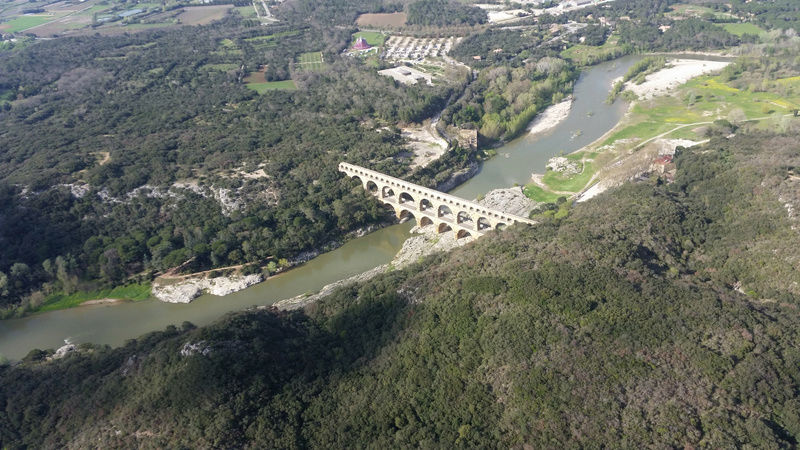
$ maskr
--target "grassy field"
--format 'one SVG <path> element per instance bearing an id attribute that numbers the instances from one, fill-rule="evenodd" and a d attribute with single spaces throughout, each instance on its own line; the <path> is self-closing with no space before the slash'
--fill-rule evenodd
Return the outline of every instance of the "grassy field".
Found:
<path id="1" fill-rule="evenodd" d="M 283 81 L 264 82 L 252 83 L 247 83 L 246 86 L 250 89 L 262 94 L 268 91 L 275 90 L 295 90 L 297 89 L 296 85 L 293 80 L 285 80 Z"/>
<path id="2" fill-rule="evenodd" d="M 369 45 L 374 46 L 382 46 L 385 41 L 387 36 L 379 32 L 361 31 L 354 34 L 352 38 L 353 45 L 358 37 L 362 37 L 366 40 Z"/>
<path id="3" fill-rule="evenodd" d="M 800 106 L 800 96 L 794 95 L 786 97 L 771 92 L 754 92 L 736 89 L 720 81 L 718 77 L 706 76 L 692 80 L 681 87 L 676 95 L 662 97 L 635 105 L 629 118 L 628 126 L 618 129 L 603 144 L 610 144 L 619 139 L 636 137 L 644 139 L 655 136 L 683 124 L 692 124 L 712 121 L 719 118 L 727 119 L 733 121 L 758 118 L 771 115 L 783 115 Z M 681 129 L 683 136 L 689 136 L 686 130 Z"/>
<path id="4" fill-rule="evenodd" d="M 213 70 L 226 72 L 228 71 L 237 69 L 238 66 L 235 64 L 228 64 L 223 63 L 219 64 L 206 64 L 201 67 L 209 70 Z"/>
<path id="5" fill-rule="evenodd" d="M 564 176 L 560 173 L 549 170 L 546 172 L 542 180 L 545 185 L 552 191 L 572 192 L 576 192 L 584 188 L 588 183 L 596 171 L 594 164 L 590 162 L 584 162 L 581 173 L 569 176 Z"/>
<path id="6" fill-rule="evenodd" d="M 602 46 L 590 46 L 581 44 L 575 45 L 561 52 L 561 57 L 570 60 L 579 65 L 590 65 L 600 61 L 608 60 L 610 56 L 617 54 L 621 55 L 624 49 L 619 43 L 619 37 L 616 35 L 611 35 Z"/>
<path id="7" fill-rule="evenodd" d="M 706 137 L 697 133 L 718 119 L 725 119 L 733 123 L 758 119 L 757 127 L 774 127 L 796 108 L 800 108 L 800 91 L 789 90 L 787 95 L 780 95 L 774 92 L 755 92 L 735 88 L 725 83 L 717 76 L 704 76 L 693 79 L 679 88 L 674 94 L 636 103 L 623 121 L 605 138 L 593 147 L 612 146 L 612 150 L 599 153 L 578 152 L 568 155 L 569 159 L 583 164 L 583 172 L 568 177 L 549 170 L 541 179 L 543 186 L 527 185 L 524 192 L 527 196 L 537 201 L 551 202 L 560 196 L 556 191 L 577 193 L 587 187 L 595 174 L 626 155 L 631 150 L 641 147 L 641 143 L 661 135 L 665 138 L 701 141 Z M 775 80 L 774 86 L 800 86 L 800 76 Z"/>
<path id="8" fill-rule="evenodd" d="M 52 294 L 45 299 L 44 303 L 32 312 L 42 312 L 69 308 L 77 306 L 84 302 L 91 300 L 95 300 L 107 298 L 138 301 L 150 298 L 151 287 L 150 283 L 144 283 L 117 287 L 112 289 L 106 289 L 94 291 L 82 292 L 78 292 L 68 295 L 62 293 Z"/>
<path id="9" fill-rule="evenodd" d="M 666 15 L 676 17 L 701 17 L 704 15 L 712 15 L 719 19 L 727 19 L 734 18 L 737 17 L 729 13 L 724 13 L 716 11 L 708 7 L 696 5 L 682 4 L 678 4 L 671 7 L 672 11 Z"/>
<path id="10" fill-rule="evenodd" d="M 546 191 L 541 187 L 536 184 L 532 183 L 527 185 L 523 189 L 523 193 L 529 198 L 533 200 L 538 202 L 553 203 L 562 195 Z"/>
<path id="11" fill-rule="evenodd" d="M 719 25 L 730 33 L 739 36 L 746 34 L 750 34 L 760 36 L 766 33 L 766 31 L 755 25 L 750 23 L 725 23 Z"/>
<path id="12" fill-rule="evenodd" d="M 302 71 L 319 71 L 325 69 L 325 64 L 323 61 L 323 56 L 321 52 L 310 52 L 306 53 L 303 53 L 298 56 L 296 63 L 297 68 Z"/>
<path id="13" fill-rule="evenodd" d="M 288 31 L 262 36 L 258 36 L 250 38 L 245 39 L 245 41 L 250 42 L 257 42 L 255 43 L 261 42 L 270 41 L 280 37 L 283 37 L 297 35 L 301 32 L 297 30 L 291 30 L 293 31 Z"/>
<path id="14" fill-rule="evenodd" d="M 56 19 L 59 17 L 51 15 L 24 15 L 26 16 L 21 16 L 0 24 L 0 31 L 10 32 L 11 33 L 23 31 L 35 26 L 41 25 Z"/>
<path id="15" fill-rule="evenodd" d="M 251 17 L 256 17 L 256 13 L 255 10 L 252 5 L 247 6 L 235 7 L 234 10 L 244 17 L 248 18 Z"/>

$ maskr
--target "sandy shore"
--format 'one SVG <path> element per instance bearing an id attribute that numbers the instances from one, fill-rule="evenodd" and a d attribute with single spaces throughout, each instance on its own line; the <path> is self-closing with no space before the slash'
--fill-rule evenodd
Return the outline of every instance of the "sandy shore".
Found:
<path id="1" fill-rule="evenodd" d="M 529 126 L 528 130 L 531 135 L 535 134 L 542 133 L 551 129 L 567 118 L 571 108 L 572 101 L 572 97 L 568 97 L 567 99 L 555 105 L 550 106 L 534 119 Z"/>
<path id="2" fill-rule="evenodd" d="M 658 96 L 667 94 L 672 90 L 693 78 L 712 72 L 718 71 L 730 64 L 730 62 L 722 61 L 708 61 L 688 59 L 676 59 L 668 61 L 668 67 L 647 76 L 644 83 L 638 85 L 630 82 L 626 83 L 626 90 L 632 91 L 641 99 L 648 99 Z"/>

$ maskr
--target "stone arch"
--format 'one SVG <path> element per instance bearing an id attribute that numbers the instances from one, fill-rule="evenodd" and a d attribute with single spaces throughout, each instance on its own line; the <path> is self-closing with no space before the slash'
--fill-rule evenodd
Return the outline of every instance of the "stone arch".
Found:
<path id="1" fill-rule="evenodd" d="M 471 216 L 465 211 L 459 211 L 457 215 L 457 223 L 461 224 L 462 223 L 468 222 L 472 222 L 473 220 Z"/>
<path id="2" fill-rule="evenodd" d="M 440 223 L 437 228 L 437 232 L 439 233 L 443 233 L 452 230 L 452 228 L 446 223 Z"/>
<path id="3" fill-rule="evenodd" d="M 444 205 L 440 205 L 437 211 L 437 217 L 443 217 L 447 215 L 452 215 L 452 211 L 449 206 L 442 204 Z"/>
<path id="4" fill-rule="evenodd" d="M 374 194 L 378 192 L 378 187 L 376 183 L 370 180 L 368 180 L 365 186 L 366 190 Z"/>
<path id="5" fill-rule="evenodd" d="M 420 201 L 419 205 L 419 209 L 420 211 L 424 211 L 428 209 L 432 209 L 433 205 L 428 199 L 424 198 Z"/>
<path id="6" fill-rule="evenodd" d="M 431 218 L 424 216 L 422 217 L 421 217 L 419 221 L 419 225 L 420 227 L 424 227 L 429 225 L 433 225 L 433 221 Z"/>
<path id="7" fill-rule="evenodd" d="M 401 192 L 398 198 L 398 202 L 402 204 L 403 203 L 409 202 L 413 204 L 415 201 L 413 197 L 408 193 L 406 192 Z"/>
<path id="8" fill-rule="evenodd" d="M 460 239 L 466 237 L 470 237 L 471 235 L 471 233 L 469 231 L 465 230 L 461 229 L 463 230 L 459 230 L 456 235 L 456 239 Z"/>
<path id="9" fill-rule="evenodd" d="M 507 227 L 507 224 L 506 224 L 502 222 L 498 222 L 495 228 L 497 231 L 501 231 Z"/>
<path id="10" fill-rule="evenodd" d="M 395 195 L 393 190 L 388 186 L 383 186 L 382 191 L 381 198 L 393 197 Z"/>
<path id="11" fill-rule="evenodd" d="M 350 176 L 350 179 L 357 181 L 363 186 L 364 186 L 364 182 L 363 182 L 362 178 L 356 175 Z"/>
<path id="12" fill-rule="evenodd" d="M 416 218 L 413 212 L 409 210 L 404 208 L 405 209 L 401 209 L 397 215 L 398 219 L 402 221 L 413 219 L 417 219 Z"/>
<path id="13" fill-rule="evenodd" d="M 491 229 L 492 227 L 489 221 L 486 217 L 480 217 L 477 222 L 477 231 L 481 231 L 485 229 Z"/>

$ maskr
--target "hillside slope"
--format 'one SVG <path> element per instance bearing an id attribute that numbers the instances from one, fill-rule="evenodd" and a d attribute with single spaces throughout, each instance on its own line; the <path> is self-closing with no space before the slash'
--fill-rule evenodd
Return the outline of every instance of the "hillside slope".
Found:
<path id="1" fill-rule="evenodd" d="M 88 346 L 57 361 L 43 361 L 48 352 L 32 352 L 22 364 L 0 370 L 0 441 L 9 448 L 110 446 L 177 447 L 520 447 L 547 448 L 617 446 L 782 448 L 795 446 L 800 432 L 800 344 L 798 230 L 800 139 L 788 136 L 757 134 L 715 140 L 677 156 L 678 174 L 673 185 L 650 181 L 631 184 L 574 208 L 566 219 L 533 227 L 517 227 L 365 283 L 342 289 L 303 312 L 254 311 L 232 315 L 211 326 L 196 330 L 190 325 L 145 336 L 119 349 Z"/>

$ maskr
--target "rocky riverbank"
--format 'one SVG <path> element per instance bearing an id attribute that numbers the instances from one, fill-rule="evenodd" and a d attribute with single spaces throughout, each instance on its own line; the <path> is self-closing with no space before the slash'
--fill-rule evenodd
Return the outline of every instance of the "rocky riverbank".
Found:
<path id="1" fill-rule="evenodd" d="M 260 274 L 252 274 L 250 275 L 243 275 L 223 276 L 212 278 L 199 278 L 183 280 L 176 283 L 168 284 L 162 284 L 154 282 L 152 288 L 152 295 L 162 301 L 172 303 L 189 303 L 197 297 L 204 293 L 219 296 L 224 296 L 243 289 L 263 281 L 263 276 Z"/>
<path id="2" fill-rule="evenodd" d="M 477 162 L 471 162 L 467 167 L 454 173 L 446 180 L 438 185 L 435 189 L 444 192 L 448 192 L 471 178 L 478 173 L 480 166 Z"/>

